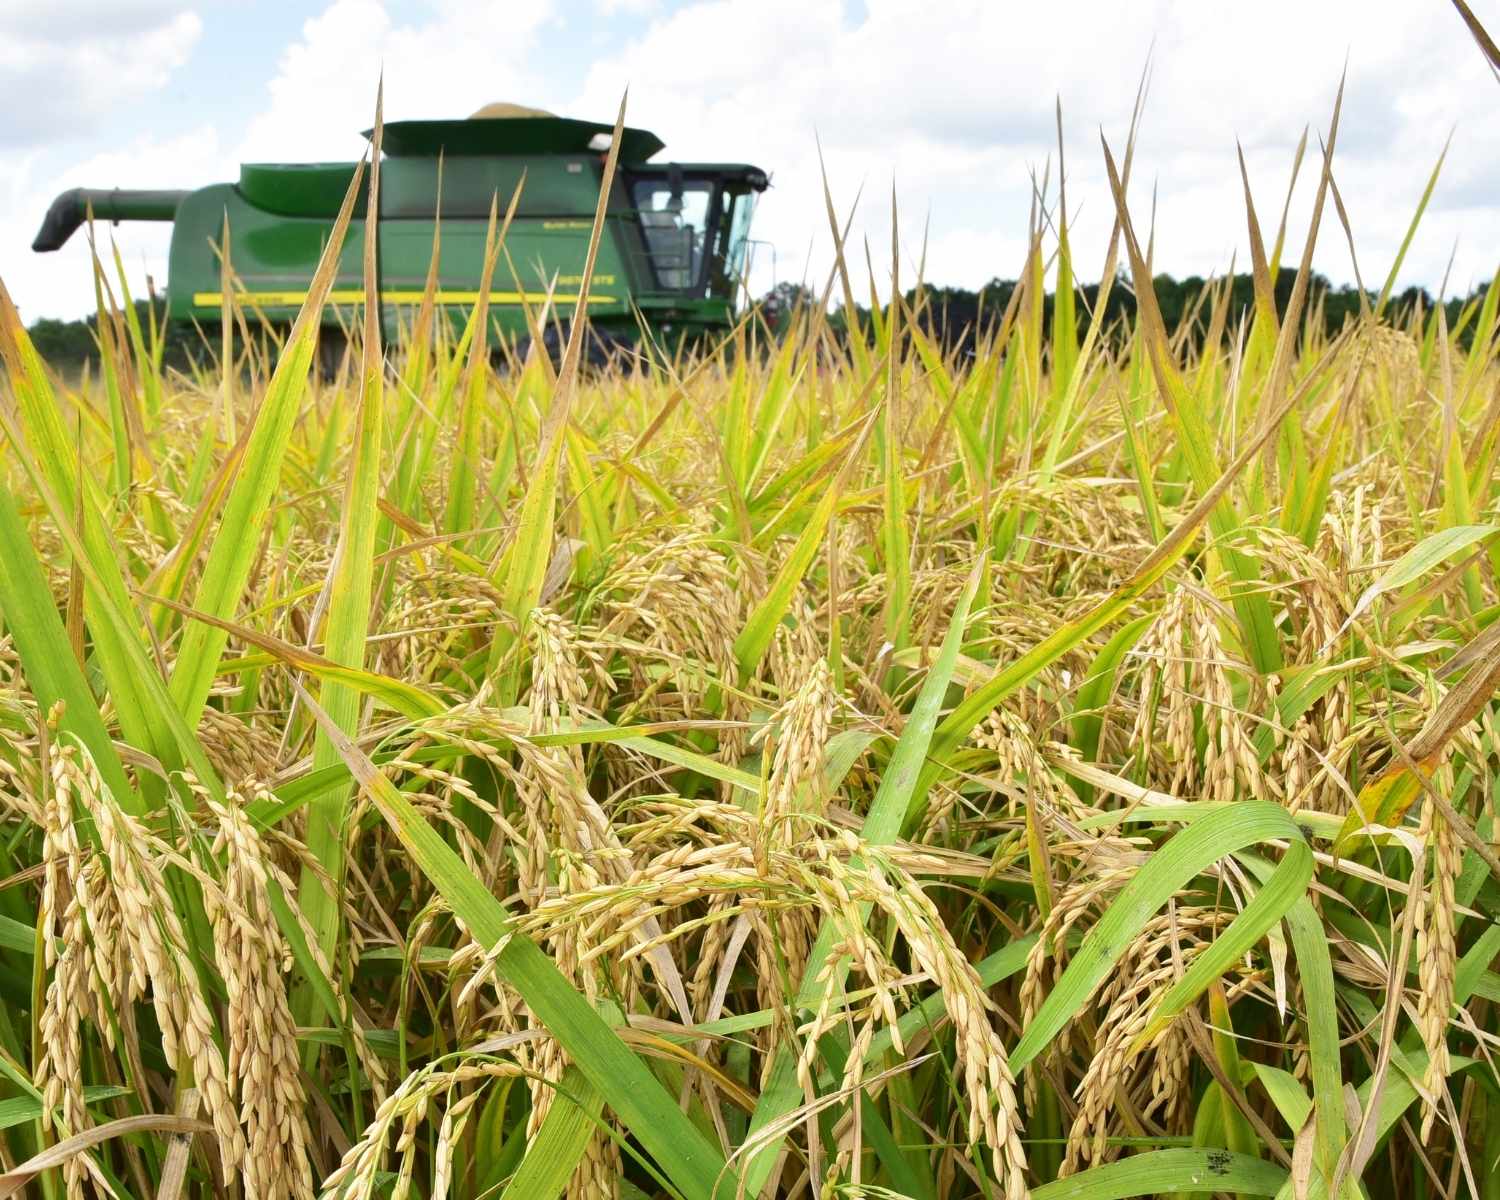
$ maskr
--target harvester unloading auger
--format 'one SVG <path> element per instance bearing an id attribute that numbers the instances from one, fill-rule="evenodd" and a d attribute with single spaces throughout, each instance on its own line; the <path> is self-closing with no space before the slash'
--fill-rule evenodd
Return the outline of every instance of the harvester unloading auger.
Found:
<path id="1" fill-rule="evenodd" d="M 378 268 L 383 330 L 391 338 L 421 300 L 430 262 L 435 221 L 441 224 L 437 303 L 456 325 L 479 298 L 488 217 L 493 197 L 505 208 L 524 172 L 525 182 L 489 296 L 492 329 L 502 338 L 521 340 L 528 331 L 523 304 L 540 310 L 550 289 L 553 313 L 566 324 L 576 307 L 611 127 L 510 104 L 492 104 L 463 120 L 398 121 L 384 125 Z M 756 197 L 768 185 L 765 171 L 743 163 L 650 163 L 664 143 L 645 129 L 625 128 L 588 302 L 590 325 L 606 340 L 630 342 L 642 325 L 670 342 L 720 331 L 731 325 L 748 258 L 749 228 Z M 237 303 L 273 324 L 288 324 L 296 317 L 356 166 L 352 163 L 242 164 L 239 180 L 190 191 L 74 189 L 57 197 L 32 245 L 35 251 L 58 250 L 91 213 L 100 221 L 172 221 L 167 313 L 172 319 L 217 321 L 223 304 L 218 244 L 227 214 Z M 350 228 L 323 321 L 336 326 L 363 300 L 361 231 Z M 354 225 L 366 217 L 362 199 Z"/>

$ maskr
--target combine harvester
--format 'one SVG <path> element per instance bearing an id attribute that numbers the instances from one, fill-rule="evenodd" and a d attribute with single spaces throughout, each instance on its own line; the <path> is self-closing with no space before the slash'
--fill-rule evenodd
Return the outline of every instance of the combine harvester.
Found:
<path id="1" fill-rule="evenodd" d="M 384 125 L 378 259 L 383 334 L 395 338 L 422 300 L 437 223 L 441 230 L 437 304 L 460 327 L 480 295 L 488 216 L 496 197 L 502 214 L 524 173 L 524 186 L 489 293 L 491 327 L 498 337 L 516 345 L 529 337 L 524 304 L 539 314 L 551 288 L 553 309 L 545 340 L 563 336 L 576 308 L 611 128 L 509 104 L 492 104 L 463 120 L 395 121 Z M 594 356 L 634 343 L 643 329 L 672 345 L 730 327 L 747 263 L 752 208 L 769 181 L 764 170 L 745 164 L 657 164 L 649 161 L 665 144 L 649 131 L 625 128 L 588 304 Z M 246 164 L 237 183 L 214 184 L 194 191 L 72 189 L 55 199 L 33 244 L 34 251 L 57 251 L 86 219 L 173 221 L 167 303 L 170 319 L 218 322 L 223 303 L 218 245 L 228 216 L 236 303 L 273 325 L 288 326 L 298 311 L 357 164 Z M 366 209 L 361 197 L 322 322 L 329 334 L 347 327 L 351 306 L 363 303 L 361 225 Z M 342 338 L 329 336 L 324 350 L 337 348 Z"/>

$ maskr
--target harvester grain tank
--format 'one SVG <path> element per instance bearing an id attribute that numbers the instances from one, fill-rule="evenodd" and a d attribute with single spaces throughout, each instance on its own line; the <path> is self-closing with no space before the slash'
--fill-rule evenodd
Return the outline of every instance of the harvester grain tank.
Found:
<path id="1" fill-rule="evenodd" d="M 518 208 L 489 291 L 494 333 L 517 341 L 527 336 L 525 305 L 539 311 L 550 290 L 553 314 L 565 326 L 575 312 L 612 127 L 500 103 L 464 119 L 395 121 L 384 125 L 378 249 L 383 332 L 393 338 L 421 301 L 431 258 L 435 222 L 441 232 L 437 300 L 454 325 L 466 319 L 480 293 L 488 215 L 496 197 L 502 213 L 524 175 Z M 625 127 L 588 303 L 591 326 L 608 339 L 630 342 L 642 326 L 671 342 L 728 328 L 743 286 L 754 201 L 767 184 L 765 171 L 744 163 L 653 163 L 664 144 L 650 131 Z M 112 221 L 173 221 L 167 298 L 170 318 L 217 323 L 224 303 L 218 247 L 227 215 L 236 304 L 273 325 L 289 324 L 297 314 L 356 167 L 356 163 L 242 164 L 238 180 L 189 191 L 73 189 L 56 198 L 32 247 L 39 252 L 59 249 L 88 217 Z M 343 248 L 324 324 L 343 326 L 363 299 L 362 202 Z"/>

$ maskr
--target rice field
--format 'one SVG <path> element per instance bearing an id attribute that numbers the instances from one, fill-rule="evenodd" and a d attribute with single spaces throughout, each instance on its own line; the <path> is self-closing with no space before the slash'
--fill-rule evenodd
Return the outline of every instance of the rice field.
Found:
<path id="1" fill-rule="evenodd" d="M 493 355 L 481 322 L 451 331 L 425 303 L 392 346 L 358 313 L 337 372 L 313 371 L 325 272 L 295 329 L 268 341 L 242 313 L 214 346 L 228 358 L 191 377 L 160 369 L 161 329 L 138 323 L 116 262 L 100 264 L 102 366 L 83 381 L 61 379 L 35 356 L 8 296 L 0 297 L 0 1126 L 0 1196 L 721 1200 L 731 1197 L 1093 1200 L 1163 1194 L 1378 1198 L 1500 1196 L 1495 833 L 1500 286 L 1449 316 L 1389 305 L 1398 262 L 1359 320 L 1328 337 L 1309 278 L 1313 243 L 1342 237 L 1328 158 L 1313 150 L 1299 178 L 1316 196 L 1312 229 L 1275 229 L 1247 211 L 1258 304 L 1242 318 L 1211 288 L 1190 329 L 1168 330 L 1144 287 L 1131 326 L 1106 328 L 1077 297 L 1066 210 L 1043 197 L 1013 302 L 963 358 L 927 339 L 912 263 L 889 263 L 902 285 L 844 339 L 815 305 L 775 340 L 752 320 L 700 355 L 652 348 L 605 371 Z M 1100 279 L 1149 280 L 1149 236 L 1126 201 L 1130 154 L 1109 157 L 1118 220 Z M 842 247 L 825 296 L 872 300 Z M 1297 279 L 1285 312 L 1272 299 L 1280 272 Z"/>

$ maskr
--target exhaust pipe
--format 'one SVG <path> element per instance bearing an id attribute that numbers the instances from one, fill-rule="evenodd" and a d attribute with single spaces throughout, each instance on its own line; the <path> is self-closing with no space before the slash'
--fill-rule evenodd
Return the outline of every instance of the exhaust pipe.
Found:
<path id="1" fill-rule="evenodd" d="M 61 194 L 54 200 L 32 245 L 33 252 L 49 252 L 59 250 L 87 218 L 90 208 L 96 220 L 173 221 L 180 202 L 191 193 L 185 190 L 136 190 L 75 188 Z"/>

